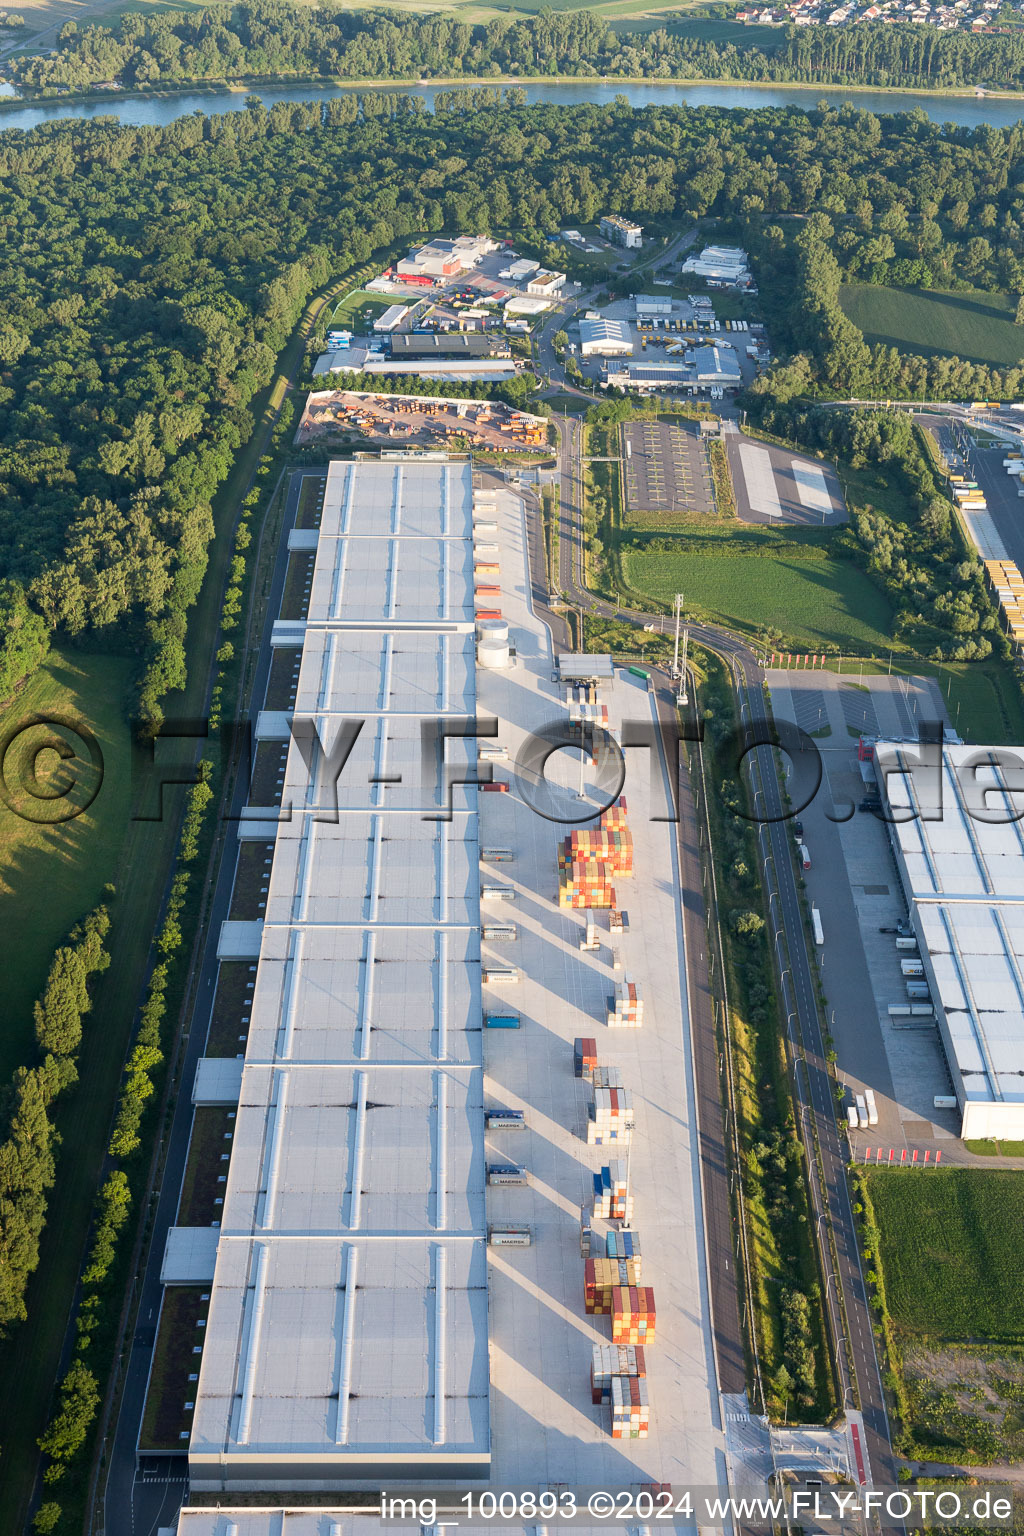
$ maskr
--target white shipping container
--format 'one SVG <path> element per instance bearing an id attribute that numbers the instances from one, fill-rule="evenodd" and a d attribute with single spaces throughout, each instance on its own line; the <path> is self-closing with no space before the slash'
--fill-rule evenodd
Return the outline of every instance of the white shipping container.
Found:
<path id="1" fill-rule="evenodd" d="M 911 1005 L 907 1004 L 889 1004 L 888 1009 L 889 1017 L 910 1017 L 913 1011 Z"/>
<path id="2" fill-rule="evenodd" d="M 956 1109 L 958 1102 L 955 1095 L 935 1095 L 933 1099 L 933 1107 L 936 1109 Z"/>
<path id="3" fill-rule="evenodd" d="M 900 936 L 896 938 L 895 943 L 896 949 L 916 953 L 918 949 L 917 939 L 913 937 Z"/>

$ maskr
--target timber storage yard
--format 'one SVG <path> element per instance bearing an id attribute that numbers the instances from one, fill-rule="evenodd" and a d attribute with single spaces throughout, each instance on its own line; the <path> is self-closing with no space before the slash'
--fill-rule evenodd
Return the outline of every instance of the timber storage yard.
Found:
<path id="1" fill-rule="evenodd" d="M 194 1505 L 179 1511 L 180 1536 L 335 1536 L 360 1527 L 343 1495 L 386 1488 L 727 1488 L 726 1452 L 712 1338 L 671 785 L 660 743 L 628 754 L 629 780 L 596 800 L 614 758 L 603 746 L 631 721 L 650 731 L 658 708 L 645 680 L 600 657 L 555 658 L 548 629 L 534 610 L 524 503 L 465 464 L 436 458 L 331 463 L 319 529 L 293 528 L 288 547 L 314 558 L 306 618 L 276 621 L 273 646 L 301 654 L 293 717 L 269 708 L 258 717 L 259 745 L 281 742 L 280 805 L 249 805 L 240 836 L 273 844 L 263 919 L 225 921 L 218 940 L 221 962 L 255 967 L 244 1059 L 201 1062 L 196 1102 L 237 1102 L 220 1227 L 171 1230 L 163 1271 L 167 1283 L 207 1285 L 210 1300 L 186 1451 Z M 577 745 L 536 765 L 528 743 L 550 728 Z M 472 719 L 494 722 L 494 736 L 466 737 Z"/>

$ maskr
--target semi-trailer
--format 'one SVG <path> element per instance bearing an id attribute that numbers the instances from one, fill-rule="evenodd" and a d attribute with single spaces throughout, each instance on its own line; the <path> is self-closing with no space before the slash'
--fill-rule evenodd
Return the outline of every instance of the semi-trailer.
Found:
<path id="1" fill-rule="evenodd" d="M 868 1125 L 873 1127 L 878 1124 L 878 1115 L 877 1106 L 874 1093 L 872 1089 L 866 1089 L 864 1095 L 868 1119 Z"/>
<path id="2" fill-rule="evenodd" d="M 487 1184 L 492 1185 L 509 1185 L 520 1186 L 529 1184 L 529 1175 L 526 1168 L 518 1165 L 488 1165 L 487 1172 Z"/>
<path id="3" fill-rule="evenodd" d="M 489 1246 L 531 1246 L 531 1232 L 529 1227 L 521 1226 L 489 1227 L 488 1239 Z"/>
<path id="4" fill-rule="evenodd" d="M 814 906 L 811 907 L 811 917 L 815 943 L 823 946 L 824 940 L 823 926 L 819 910 Z"/>

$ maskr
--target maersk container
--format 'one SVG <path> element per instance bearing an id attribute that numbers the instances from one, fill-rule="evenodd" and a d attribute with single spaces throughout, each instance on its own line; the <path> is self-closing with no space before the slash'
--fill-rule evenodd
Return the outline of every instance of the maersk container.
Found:
<path id="1" fill-rule="evenodd" d="M 515 898 L 515 892 L 513 888 L 490 884 L 484 884 L 481 888 L 481 900 L 513 902 Z"/>
<path id="2" fill-rule="evenodd" d="M 526 1129 L 525 1115 L 523 1111 L 503 1109 L 485 1110 L 485 1116 L 488 1129 Z"/>
<path id="3" fill-rule="evenodd" d="M 520 1029 L 520 1019 L 518 1015 L 510 1014 L 486 1014 L 484 1018 L 485 1028 Z"/>
<path id="4" fill-rule="evenodd" d="M 933 1099 L 933 1107 L 936 1109 L 956 1109 L 958 1102 L 956 1095 L 935 1095 Z"/>
<path id="5" fill-rule="evenodd" d="M 488 1165 L 487 1172 L 487 1184 L 492 1185 L 512 1185 L 521 1186 L 530 1183 L 527 1168 L 516 1165 Z"/>
<path id="6" fill-rule="evenodd" d="M 480 760 L 488 762 L 503 761 L 507 761 L 508 757 L 508 752 L 506 747 L 496 744 L 494 745 L 484 745 L 480 746 L 478 753 Z"/>
<path id="7" fill-rule="evenodd" d="M 484 923 L 482 927 L 482 937 L 493 942 L 514 942 L 517 938 L 517 930 L 515 924 L 490 924 Z"/>
<path id="8" fill-rule="evenodd" d="M 489 1246 L 531 1246 L 531 1232 L 529 1227 L 508 1227 L 489 1227 L 488 1240 Z"/>
<path id="9" fill-rule="evenodd" d="M 481 851 L 481 860 L 488 862 L 497 863 L 510 862 L 514 861 L 515 854 L 511 849 L 503 848 L 483 848 Z"/>
<path id="10" fill-rule="evenodd" d="M 482 980 L 485 985 L 500 983 L 519 983 L 521 974 L 517 968 L 509 967 L 500 968 L 486 969 L 482 970 Z"/>

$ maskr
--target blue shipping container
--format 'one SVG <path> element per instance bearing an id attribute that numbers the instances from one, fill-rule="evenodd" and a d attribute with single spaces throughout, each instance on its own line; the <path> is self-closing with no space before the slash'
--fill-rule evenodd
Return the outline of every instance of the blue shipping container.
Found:
<path id="1" fill-rule="evenodd" d="M 518 1015 L 494 1015 L 485 1015 L 485 1027 L 490 1028 L 518 1029 L 521 1023 Z"/>

